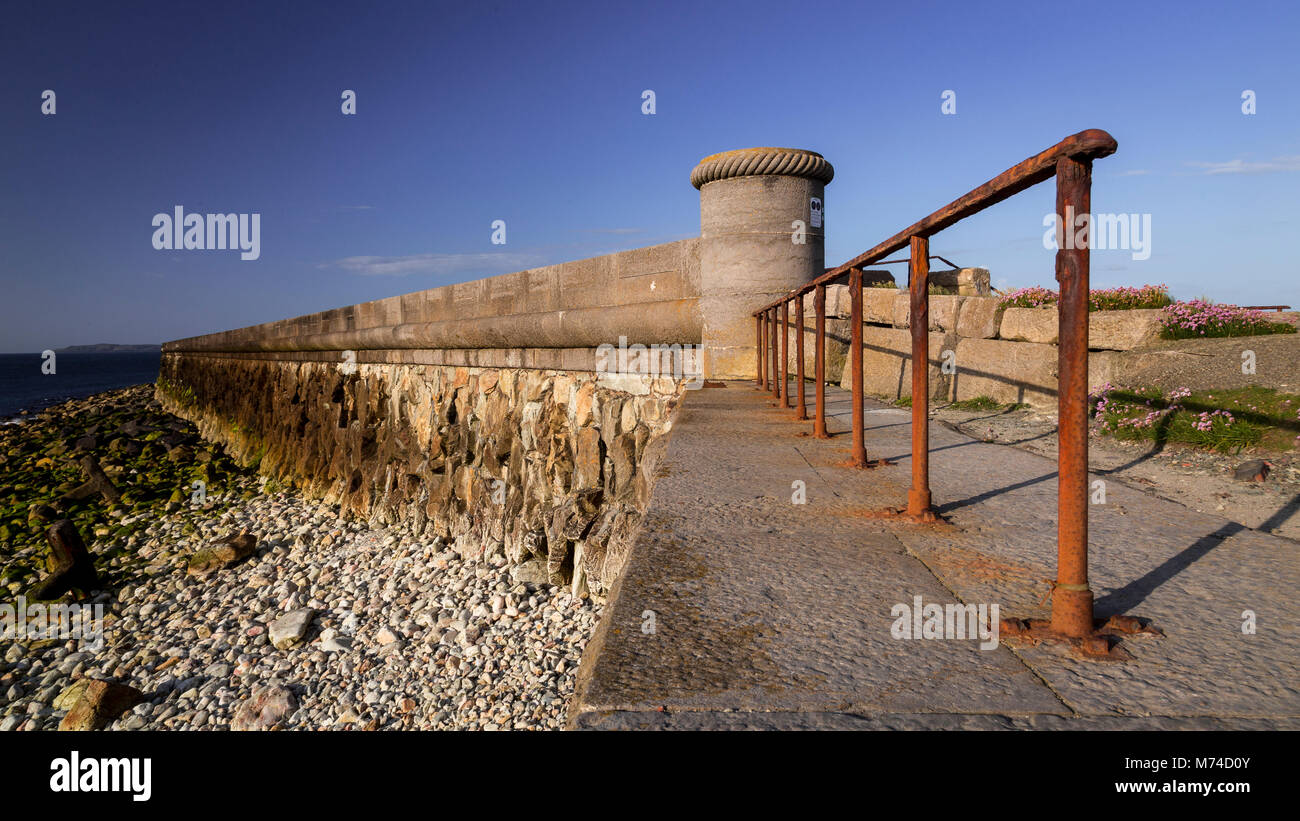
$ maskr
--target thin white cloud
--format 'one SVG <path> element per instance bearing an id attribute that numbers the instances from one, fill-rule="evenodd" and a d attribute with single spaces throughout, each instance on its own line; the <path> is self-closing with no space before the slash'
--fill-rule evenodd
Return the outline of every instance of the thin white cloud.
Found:
<path id="1" fill-rule="evenodd" d="M 1270 161 L 1250 162 L 1240 159 L 1224 162 L 1192 162 L 1187 165 L 1197 168 L 1202 169 L 1202 173 L 1209 175 L 1228 174 L 1253 174 L 1287 172 L 1300 170 L 1300 155 L 1288 155 L 1277 157 Z"/>
<path id="2" fill-rule="evenodd" d="M 327 263 L 320 267 L 337 267 L 362 276 L 406 276 L 416 274 L 428 274 L 442 276 L 470 274 L 486 276 L 523 270 L 545 264 L 545 259 L 537 253 L 500 253 L 458 254 L 422 254 L 392 257 L 378 256 L 354 256 Z"/>
<path id="3" fill-rule="evenodd" d="M 1131 169 L 1119 173 L 1118 176 L 1138 176 L 1149 175 L 1151 172 L 1145 169 Z"/>

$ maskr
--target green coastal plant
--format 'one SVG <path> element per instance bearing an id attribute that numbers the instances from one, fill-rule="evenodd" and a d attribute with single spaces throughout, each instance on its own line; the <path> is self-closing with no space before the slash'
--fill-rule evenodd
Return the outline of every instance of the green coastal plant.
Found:
<path id="1" fill-rule="evenodd" d="M 160 376 L 156 384 L 159 390 L 183 407 L 191 407 L 197 404 L 197 398 L 191 387 L 187 385 L 178 385 Z"/>
<path id="2" fill-rule="evenodd" d="M 1247 388 L 1198 391 L 1182 388 L 1167 392 L 1157 387 L 1118 388 L 1107 383 L 1090 395 L 1089 404 L 1096 432 L 1124 440 L 1148 440 L 1158 443 L 1175 442 L 1221 452 L 1238 452 L 1244 448 L 1257 446 L 1273 450 L 1294 450 L 1300 435 L 1300 395 L 1281 393 L 1274 389 L 1252 386 Z"/>
<path id="3" fill-rule="evenodd" d="M 982 395 L 968 399 L 952 402 L 946 407 L 957 410 L 984 411 L 998 410 L 1003 408 L 1003 404 L 988 396 Z"/>

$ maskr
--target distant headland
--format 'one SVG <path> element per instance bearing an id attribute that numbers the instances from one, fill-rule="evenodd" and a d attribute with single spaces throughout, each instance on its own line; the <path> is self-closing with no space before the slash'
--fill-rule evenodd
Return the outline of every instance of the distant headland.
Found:
<path id="1" fill-rule="evenodd" d="M 89 353 L 112 352 L 153 352 L 161 350 L 161 344 L 130 344 L 99 343 L 95 344 L 68 346 L 54 350 L 63 353 Z"/>

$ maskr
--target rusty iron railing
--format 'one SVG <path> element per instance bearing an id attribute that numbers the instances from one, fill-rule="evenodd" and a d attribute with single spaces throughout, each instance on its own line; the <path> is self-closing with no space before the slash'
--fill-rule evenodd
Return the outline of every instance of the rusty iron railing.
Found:
<path id="1" fill-rule="evenodd" d="M 870 466 L 864 442 L 864 418 L 862 278 L 864 266 L 904 260 L 882 261 L 887 255 L 908 247 L 912 378 L 912 483 L 902 515 L 914 521 L 935 521 L 929 485 L 928 441 L 929 393 L 929 238 L 956 223 L 1037 184 L 1055 178 L 1058 231 L 1067 230 L 1066 214 L 1090 214 L 1091 161 L 1114 153 L 1118 144 L 1107 132 L 1094 129 L 1076 134 L 1015 166 L 865 252 L 757 311 L 757 386 L 771 390 L 780 408 L 790 408 L 788 361 L 789 308 L 794 303 L 797 316 L 797 419 L 805 419 L 803 362 L 803 296 L 811 291 L 816 312 L 813 435 L 825 439 L 825 287 L 847 276 L 850 293 L 852 426 L 851 465 Z M 1089 249 L 1059 242 L 1054 271 L 1060 286 L 1058 360 L 1059 466 L 1057 578 L 1053 584 L 1050 632 L 1082 640 L 1094 636 L 1093 595 L 1088 583 L 1087 412 Z"/>

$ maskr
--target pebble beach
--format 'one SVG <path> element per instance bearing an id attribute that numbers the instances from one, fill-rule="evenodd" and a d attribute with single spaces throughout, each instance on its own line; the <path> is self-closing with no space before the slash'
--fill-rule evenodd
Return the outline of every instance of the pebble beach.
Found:
<path id="1" fill-rule="evenodd" d="M 188 423 L 161 411 L 147 385 L 65 403 L 3 430 L 0 500 L 7 530 L 0 544 L 0 573 L 6 600 L 14 601 L 44 574 L 42 529 L 53 516 L 76 522 L 101 578 L 102 588 L 65 596 L 64 601 L 103 606 L 103 646 L 96 651 L 83 640 L 21 636 L 11 627 L 0 640 L 0 731 L 57 729 L 96 680 L 131 688 L 133 707 L 100 721 L 105 730 L 311 729 L 316 730 L 447 729 L 559 729 L 563 724 L 578 662 L 600 615 L 599 605 L 559 588 L 513 580 L 504 556 L 467 562 L 440 542 L 340 518 L 335 510 L 266 482 L 200 439 Z M 77 483 L 70 456 L 95 454 L 121 493 L 121 501 L 64 498 Z M 242 534 L 251 548 L 234 561 L 199 566 L 196 556 Z M 198 474 L 210 480 L 201 504 L 188 495 Z"/>

